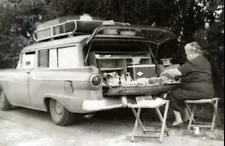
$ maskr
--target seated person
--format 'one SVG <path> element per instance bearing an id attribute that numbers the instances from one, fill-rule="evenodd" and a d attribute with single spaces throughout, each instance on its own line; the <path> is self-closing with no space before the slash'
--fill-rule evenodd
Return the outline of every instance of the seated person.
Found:
<path id="1" fill-rule="evenodd" d="M 189 120 L 189 114 L 186 107 L 185 106 L 184 100 L 193 100 L 204 99 L 213 98 L 214 94 L 214 89 L 212 80 L 211 67 L 209 62 L 203 55 L 203 51 L 197 42 L 193 42 L 186 44 L 184 48 L 185 50 L 186 56 L 188 60 L 187 62 L 176 69 L 169 69 L 161 73 L 161 76 L 171 77 L 173 78 L 177 76 L 181 76 L 181 85 L 176 89 L 168 93 L 168 94 L 165 98 L 170 101 L 175 117 L 175 122 L 174 120 L 173 126 L 176 126 L 181 124 L 184 122 Z M 181 114 L 182 112 L 184 115 L 184 117 L 182 121 Z"/>

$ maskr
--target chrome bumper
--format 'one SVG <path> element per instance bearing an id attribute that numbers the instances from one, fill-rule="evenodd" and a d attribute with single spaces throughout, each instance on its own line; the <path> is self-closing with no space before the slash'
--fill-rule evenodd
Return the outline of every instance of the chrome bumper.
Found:
<path id="1" fill-rule="evenodd" d="M 99 100 L 84 100 L 82 106 L 82 108 L 84 111 L 91 112 L 105 110 L 119 108 L 127 107 L 128 103 L 127 105 L 127 97 L 124 96 L 119 99 L 110 99 L 106 98 Z"/>

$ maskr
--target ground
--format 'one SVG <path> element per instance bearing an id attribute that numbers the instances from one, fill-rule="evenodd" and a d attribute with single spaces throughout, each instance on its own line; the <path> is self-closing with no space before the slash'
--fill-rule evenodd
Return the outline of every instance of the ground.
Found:
<path id="1" fill-rule="evenodd" d="M 96 113 L 92 118 L 79 118 L 73 125 L 64 127 L 56 126 L 51 120 L 48 113 L 20 108 L 16 107 L 11 111 L 6 112 L 0 111 L 0 146 L 73 146 L 136 146 L 182 146 L 224 146 L 224 130 L 218 127 L 213 133 L 208 129 L 200 129 L 200 135 L 196 135 L 191 131 L 185 130 L 186 127 L 180 128 L 172 128 L 169 120 L 168 124 L 170 136 L 169 137 L 165 137 L 163 143 L 159 143 L 157 139 L 150 138 L 146 139 L 136 139 L 136 142 L 130 142 L 130 136 L 134 122 L 134 118 L 130 110 L 126 109 L 122 109 L 102 112 Z M 153 128 L 159 124 L 154 114 L 147 115 L 152 112 L 145 112 L 142 117 L 144 124 L 150 128 Z"/>

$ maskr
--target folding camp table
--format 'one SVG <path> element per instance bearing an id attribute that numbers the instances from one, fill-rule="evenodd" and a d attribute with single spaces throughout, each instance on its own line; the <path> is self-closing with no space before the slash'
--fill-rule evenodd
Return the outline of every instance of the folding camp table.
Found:
<path id="1" fill-rule="evenodd" d="M 139 136 L 135 135 L 136 129 L 137 131 L 138 124 L 140 124 L 142 129 L 143 133 L 150 132 L 144 126 L 140 118 L 141 109 L 144 108 L 154 108 L 161 122 L 162 123 L 160 132 L 159 141 L 162 142 L 164 134 L 165 132 L 168 137 L 169 135 L 166 125 L 166 121 L 169 105 L 169 101 L 167 100 L 163 100 L 163 102 L 155 104 L 148 104 L 147 102 L 143 104 L 138 104 L 140 103 L 135 104 L 127 103 L 127 100 L 126 102 L 129 109 L 130 107 L 136 119 L 135 122 L 132 134 L 131 141 L 134 141 L 134 137 L 150 137 L 146 135 Z M 148 95 L 164 94 L 164 95 L 170 91 L 176 89 L 178 86 L 179 88 L 179 83 L 174 83 L 170 84 L 166 84 L 153 86 L 131 86 L 125 87 L 123 86 L 109 89 L 109 91 L 104 95 L 111 96 L 119 95 L 123 96 L 132 95 L 132 96 L 136 95 L 137 97 L 144 94 L 148 93 Z M 160 113 L 159 107 L 163 105 L 165 105 L 164 115 L 162 117 L 161 111 Z M 154 132 L 158 132 L 156 131 L 151 131 Z M 153 100 L 152 100 L 153 102 L 155 101 Z"/>
<path id="2" fill-rule="evenodd" d="M 131 137 L 131 141 L 133 142 L 135 137 L 147 138 L 148 137 L 158 138 L 159 136 L 159 142 L 162 142 L 163 140 L 164 134 L 165 132 L 168 137 L 169 135 L 166 125 L 166 123 L 167 115 L 169 106 L 169 102 L 168 100 L 164 100 L 161 102 L 159 102 L 154 105 L 150 104 L 138 104 L 140 103 L 134 104 L 128 104 L 128 108 L 132 108 L 131 109 L 136 119 L 135 122 L 133 129 L 133 131 Z M 161 129 L 159 130 L 150 130 L 146 129 L 146 128 L 143 124 L 140 118 L 141 110 L 143 108 L 153 108 L 155 109 L 158 116 L 161 122 Z M 143 133 L 143 135 L 135 135 L 136 131 L 138 127 L 138 125 L 140 125 Z M 160 131 L 160 135 L 158 136 L 152 136 L 146 135 L 146 132 L 150 132 L 159 133 Z M 162 105 L 166 105 L 165 106 L 163 117 L 159 109 Z M 153 100 L 152 100 L 153 102 L 155 101 Z M 136 109 L 138 110 L 135 110 Z"/>

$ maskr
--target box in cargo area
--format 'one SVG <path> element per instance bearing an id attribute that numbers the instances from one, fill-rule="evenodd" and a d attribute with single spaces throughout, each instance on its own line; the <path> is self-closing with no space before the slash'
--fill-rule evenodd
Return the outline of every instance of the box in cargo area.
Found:
<path id="1" fill-rule="evenodd" d="M 129 72 L 131 77 L 132 77 L 133 80 L 135 80 L 139 78 L 148 78 L 155 77 L 157 76 L 155 68 L 156 68 L 156 65 L 154 64 L 135 64 L 137 65 L 133 65 L 127 66 L 127 72 Z"/>

